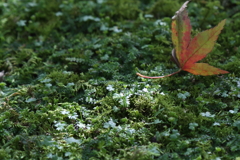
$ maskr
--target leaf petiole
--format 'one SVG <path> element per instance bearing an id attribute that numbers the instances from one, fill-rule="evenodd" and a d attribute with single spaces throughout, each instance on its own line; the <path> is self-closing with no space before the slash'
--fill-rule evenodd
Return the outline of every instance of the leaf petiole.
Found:
<path id="1" fill-rule="evenodd" d="M 181 69 L 176 72 L 172 73 L 168 75 L 162 76 L 151 77 L 143 75 L 139 73 L 135 73 L 139 76 L 145 78 L 153 79 L 157 79 L 171 76 L 180 72 L 181 70 Z"/>

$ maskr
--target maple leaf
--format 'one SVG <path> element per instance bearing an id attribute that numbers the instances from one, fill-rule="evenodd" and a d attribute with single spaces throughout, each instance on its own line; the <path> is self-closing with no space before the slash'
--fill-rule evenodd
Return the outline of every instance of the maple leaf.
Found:
<path id="1" fill-rule="evenodd" d="M 203 75 L 203 76 L 219 74 L 225 74 L 230 72 L 223 70 L 213 67 L 206 63 L 195 63 L 206 57 L 206 55 L 213 49 L 216 39 L 217 41 L 218 36 L 223 28 L 225 24 L 226 20 L 222 20 L 217 26 L 211 29 L 202 32 L 198 34 L 192 39 L 191 36 L 191 27 L 190 20 L 186 8 L 189 1 L 186 1 L 182 6 L 175 14 L 172 18 L 172 38 L 173 44 L 175 49 L 172 50 L 172 59 L 180 69 L 176 72 L 165 76 L 151 77 L 145 76 L 138 73 L 136 74 L 144 78 L 162 78 L 170 76 L 175 74 L 183 70 L 191 73 L 197 75 Z"/>

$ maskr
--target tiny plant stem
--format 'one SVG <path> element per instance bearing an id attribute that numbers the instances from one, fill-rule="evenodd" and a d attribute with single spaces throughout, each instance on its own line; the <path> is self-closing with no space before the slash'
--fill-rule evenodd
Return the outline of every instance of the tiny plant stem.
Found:
<path id="1" fill-rule="evenodd" d="M 180 72 L 181 70 L 181 69 L 176 72 L 172 73 L 168 75 L 162 76 L 151 77 L 143 75 L 139 73 L 136 73 L 137 75 L 144 78 L 153 79 L 157 79 L 171 76 Z"/>

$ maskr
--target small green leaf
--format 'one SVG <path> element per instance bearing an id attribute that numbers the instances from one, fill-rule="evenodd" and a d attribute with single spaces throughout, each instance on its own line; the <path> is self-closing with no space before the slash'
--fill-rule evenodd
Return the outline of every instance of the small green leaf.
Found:
<path id="1" fill-rule="evenodd" d="M 81 144 L 81 140 L 76 139 L 72 137 L 68 137 L 70 138 L 66 138 L 65 141 L 68 143 L 74 143 Z"/>
<path id="2" fill-rule="evenodd" d="M 29 103 L 37 101 L 36 100 L 36 98 L 30 98 L 25 101 L 25 102 Z"/>

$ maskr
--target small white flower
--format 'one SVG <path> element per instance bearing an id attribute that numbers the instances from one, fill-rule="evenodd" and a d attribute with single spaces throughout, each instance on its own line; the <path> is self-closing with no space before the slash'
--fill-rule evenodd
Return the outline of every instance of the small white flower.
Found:
<path id="1" fill-rule="evenodd" d="M 215 126 L 220 126 L 220 123 L 216 122 L 212 125 Z"/>
<path id="2" fill-rule="evenodd" d="M 78 116 L 75 112 L 73 115 L 69 115 L 68 118 L 73 119 L 77 119 Z"/>
<path id="3" fill-rule="evenodd" d="M 17 23 L 17 25 L 23 27 L 21 26 L 26 26 L 26 20 L 19 20 Z"/>
<path id="4" fill-rule="evenodd" d="M 157 25 L 166 26 L 167 25 L 166 22 L 162 22 L 161 20 L 158 20 L 154 22 L 154 25 L 159 26 Z"/>
<path id="5" fill-rule="evenodd" d="M 70 112 L 66 110 L 64 110 L 60 112 L 64 115 L 66 115 L 70 113 Z"/>
<path id="6" fill-rule="evenodd" d="M 115 90 L 112 85 L 109 85 L 105 88 L 109 91 L 114 91 Z"/>
<path id="7" fill-rule="evenodd" d="M 215 117 L 215 115 L 213 115 L 209 112 L 204 112 L 206 113 L 200 113 L 201 116 L 208 117 Z"/>
<path id="8" fill-rule="evenodd" d="M 77 126 L 80 128 L 85 128 L 86 126 L 86 125 L 82 123 L 78 123 Z"/>
<path id="9" fill-rule="evenodd" d="M 233 110 L 229 110 L 229 112 L 233 114 L 234 113 L 236 112 Z"/>
<path id="10" fill-rule="evenodd" d="M 148 92 L 147 88 L 145 88 L 144 87 L 143 92 Z"/>
<path id="11" fill-rule="evenodd" d="M 58 16 L 62 16 L 64 14 L 61 12 L 56 12 L 55 15 Z"/>
<path id="12" fill-rule="evenodd" d="M 108 29 L 113 31 L 117 33 L 123 32 L 122 31 L 122 29 L 118 29 L 118 27 L 116 26 L 113 27 Z"/>

